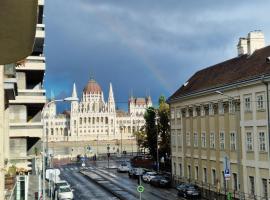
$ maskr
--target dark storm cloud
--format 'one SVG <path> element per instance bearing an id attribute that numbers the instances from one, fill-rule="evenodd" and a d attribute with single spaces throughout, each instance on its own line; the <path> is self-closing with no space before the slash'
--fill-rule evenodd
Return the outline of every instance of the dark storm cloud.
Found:
<path id="1" fill-rule="evenodd" d="M 236 44 L 239 37 L 245 36 L 250 31 L 256 29 L 263 30 L 267 39 L 270 32 L 267 20 L 268 16 L 269 1 L 223 1 L 209 0 L 197 1 L 171 0 L 161 1 L 153 0 L 143 1 L 121 0 L 76 0 L 46 0 L 46 46 L 47 68 L 46 81 L 47 89 L 55 88 L 56 92 L 64 91 L 70 95 L 73 80 L 78 84 L 78 94 L 92 75 L 99 82 L 107 96 L 109 82 L 113 83 L 117 101 L 126 101 L 131 90 L 137 95 L 144 95 L 150 92 L 154 100 L 162 93 L 168 96 L 182 84 L 187 78 L 200 69 L 232 57 L 236 56 Z"/>

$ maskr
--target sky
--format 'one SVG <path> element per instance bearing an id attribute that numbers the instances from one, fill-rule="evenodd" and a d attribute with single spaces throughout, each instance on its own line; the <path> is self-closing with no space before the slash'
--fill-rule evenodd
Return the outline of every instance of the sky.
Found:
<path id="1" fill-rule="evenodd" d="M 106 99 L 108 95 L 110 81 L 113 86 L 115 100 L 119 108 L 126 109 L 129 95 L 142 97 L 150 94 L 154 103 L 158 103 L 158 97 L 163 94 L 167 98 L 181 86 L 191 76 L 197 71 L 204 68 L 231 58 L 237 56 L 237 51 L 236 47 L 239 37 L 246 37 L 249 31 L 261 30 L 265 33 L 266 45 L 269 45 L 270 39 L 269 12 L 270 0 L 237 0 L 199 0 L 86 0 L 45 0 L 45 24 L 46 28 L 45 49 L 46 63 L 45 86 L 49 98 L 52 90 L 56 98 L 63 98 L 71 95 L 73 82 L 76 83 L 78 94 L 81 98 L 83 88 L 92 76 L 97 81 L 103 90 Z M 60 104 L 58 110 L 69 109 L 69 104 Z"/>

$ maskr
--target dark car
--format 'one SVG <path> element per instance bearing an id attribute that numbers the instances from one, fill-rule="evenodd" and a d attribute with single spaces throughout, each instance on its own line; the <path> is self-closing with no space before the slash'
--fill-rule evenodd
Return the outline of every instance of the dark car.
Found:
<path id="1" fill-rule="evenodd" d="M 171 180 L 169 176 L 159 175 L 156 176 L 150 180 L 150 184 L 154 186 L 161 187 L 170 187 L 171 184 Z"/>
<path id="2" fill-rule="evenodd" d="M 128 172 L 129 178 L 137 178 L 144 173 L 144 170 L 141 168 L 130 168 Z"/>
<path id="3" fill-rule="evenodd" d="M 185 183 L 181 183 L 183 184 L 178 185 L 176 188 L 178 192 L 178 196 L 182 196 L 186 198 L 190 198 L 194 199 L 195 198 L 199 198 L 200 196 L 200 192 L 199 187 L 193 184 Z"/>

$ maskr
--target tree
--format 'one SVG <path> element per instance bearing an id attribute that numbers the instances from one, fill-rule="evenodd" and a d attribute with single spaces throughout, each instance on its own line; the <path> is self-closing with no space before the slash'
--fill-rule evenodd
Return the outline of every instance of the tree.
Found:
<path id="1" fill-rule="evenodd" d="M 139 149 L 145 149 L 147 147 L 146 142 L 146 136 L 147 138 L 146 133 L 144 130 L 144 127 L 143 127 L 138 131 L 134 132 L 134 136 L 136 137 L 137 144 Z"/>
<path id="2" fill-rule="evenodd" d="M 170 123 L 169 117 L 169 113 L 170 113 L 169 109 L 169 105 L 167 104 L 164 96 L 160 96 L 159 101 L 159 107 L 158 111 L 159 119 L 158 128 L 159 126 L 159 132 L 161 139 L 161 140 L 159 144 L 160 146 L 159 150 L 160 154 L 160 156 L 163 156 L 164 158 L 169 157 L 171 152 L 170 143 L 170 126 L 169 121 Z"/>
<path id="3" fill-rule="evenodd" d="M 157 139 L 157 127 L 155 123 L 156 117 L 156 109 L 153 107 L 149 107 L 146 111 L 144 116 L 145 120 L 145 130 L 146 136 L 145 147 L 149 149 L 149 152 L 151 156 L 155 159 L 156 157 L 156 151 L 157 147 L 156 143 Z"/>

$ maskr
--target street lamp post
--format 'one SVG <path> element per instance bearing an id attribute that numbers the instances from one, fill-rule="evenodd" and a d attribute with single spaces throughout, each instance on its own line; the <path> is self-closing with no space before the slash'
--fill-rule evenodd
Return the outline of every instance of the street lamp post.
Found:
<path id="1" fill-rule="evenodd" d="M 240 139 L 240 132 L 237 130 L 238 128 L 237 122 L 240 120 L 240 108 L 238 113 L 238 107 L 235 98 L 229 95 L 227 95 L 220 91 L 214 91 L 218 94 L 226 96 L 230 100 L 231 100 L 235 108 L 236 116 L 235 118 L 236 122 L 236 132 L 237 150 L 237 172 L 238 170 L 237 176 L 237 180 L 238 184 L 237 188 L 239 189 L 239 196 L 240 200 L 242 200 L 242 195 L 240 181 L 240 177 L 241 171 L 240 166 L 241 168 L 241 160 L 240 160 L 241 155 L 240 146 L 241 148 Z M 227 186 L 229 184 L 226 184 L 226 188 Z"/>
<path id="2" fill-rule="evenodd" d="M 158 115 L 157 117 L 158 113 L 156 110 L 150 109 L 153 107 L 151 107 L 148 109 L 155 113 L 155 118 L 156 132 L 156 138 L 157 136 L 156 143 L 156 149 L 157 159 L 156 157 L 157 163 L 157 172 L 159 172 L 159 156 L 158 141 L 159 134 L 158 127 L 158 122 L 159 118 Z"/>
<path id="3" fill-rule="evenodd" d="M 45 104 L 43 108 L 41 113 L 43 129 L 42 134 L 42 168 L 42 199 L 44 200 L 46 199 L 45 190 L 45 166 L 46 168 L 45 162 L 45 158 L 47 157 L 48 159 L 48 149 L 46 150 L 46 157 L 45 155 L 45 139 L 46 141 L 46 147 L 48 148 L 48 134 L 47 132 L 45 137 L 45 131 L 44 126 L 45 128 L 44 117 L 44 112 L 45 108 L 52 104 L 52 103 L 59 102 L 69 101 L 69 102 L 73 101 L 77 101 L 78 99 L 79 98 L 71 97 L 67 97 L 67 98 L 55 100 L 52 100 Z"/>

